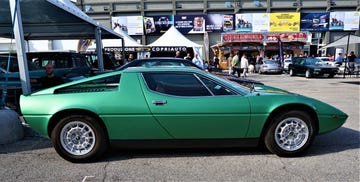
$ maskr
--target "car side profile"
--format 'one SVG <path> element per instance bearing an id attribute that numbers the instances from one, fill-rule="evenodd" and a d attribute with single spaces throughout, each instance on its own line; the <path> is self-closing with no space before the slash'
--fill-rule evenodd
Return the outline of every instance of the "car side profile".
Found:
<path id="1" fill-rule="evenodd" d="M 68 83 L 22 96 L 20 102 L 22 117 L 35 131 L 50 138 L 58 154 L 67 160 L 74 162 L 87 162 L 97 160 L 102 156 L 109 146 L 153 148 L 160 147 L 224 147 L 257 146 L 263 143 L 273 153 L 280 156 L 300 156 L 310 147 L 314 137 L 318 134 L 329 132 L 341 126 L 348 117 L 345 113 L 334 107 L 317 100 L 264 85 L 242 86 L 220 78 L 196 68 L 182 67 L 135 67 L 104 74 Z"/>
<path id="2" fill-rule="evenodd" d="M 317 76 L 322 76 L 326 75 L 327 77 L 332 78 L 337 74 L 338 70 L 338 68 L 326 64 L 321 60 L 316 58 L 300 57 L 295 57 L 292 59 L 292 63 L 289 64 L 289 74 L 290 76 L 301 75 L 305 75 L 306 78 L 309 78 Z"/>

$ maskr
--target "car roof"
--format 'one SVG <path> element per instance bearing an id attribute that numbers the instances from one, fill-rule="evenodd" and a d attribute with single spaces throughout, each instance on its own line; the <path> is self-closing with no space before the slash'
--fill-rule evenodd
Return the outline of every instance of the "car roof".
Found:
<path id="1" fill-rule="evenodd" d="M 199 68 L 192 67 L 174 66 L 154 66 L 152 67 L 130 67 L 126 69 L 121 71 L 122 72 L 126 73 L 127 72 L 155 72 L 153 71 L 160 72 L 195 72 L 202 72 L 204 71 L 197 69 Z"/>
<path id="2" fill-rule="evenodd" d="M 116 69 L 117 70 L 123 70 L 128 68 L 129 67 L 134 67 L 138 65 L 136 64 L 140 64 L 139 63 L 148 61 L 149 62 L 157 61 L 164 62 L 168 61 L 175 62 L 185 62 L 192 66 L 193 67 L 197 67 L 195 68 L 202 69 L 199 67 L 191 61 L 185 59 L 169 57 L 153 57 L 151 58 L 146 58 L 136 59 Z"/>

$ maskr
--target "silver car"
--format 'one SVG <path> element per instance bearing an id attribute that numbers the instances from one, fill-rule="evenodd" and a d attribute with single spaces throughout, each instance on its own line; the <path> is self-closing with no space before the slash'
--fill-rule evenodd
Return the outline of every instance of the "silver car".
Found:
<path id="1" fill-rule="evenodd" d="M 261 74 L 264 73 L 282 73 L 282 68 L 280 64 L 279 64 L 275 61 L 270 60 L 266 60 L 262 62 L 264 63 L 260 65 L 259 73 Z"/>

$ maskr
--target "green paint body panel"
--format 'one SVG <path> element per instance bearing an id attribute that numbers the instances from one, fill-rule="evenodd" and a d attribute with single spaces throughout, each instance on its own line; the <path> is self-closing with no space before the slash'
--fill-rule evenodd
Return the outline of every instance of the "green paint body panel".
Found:
<path id="1" fill-rule="evenodd" d="M 141 72 L 160 71 L 179 71 L 196 73 L 221 82 L 220 79 L 196 69 L 178 68 L 130 68 L 122 71 L 105 74 L 69 83 L 37 92 L 26 96 L 21 96 L 21 111 L 25 119 L 34 130 L 44 135 L 48 135 L 47 130 L 48 123 L 53 115 L 59 112 L 70 109 L 81 109 L 97 114 L 105 125 L 111 140 L 181 139 L 224 139 L 247 138 L 259 138 L 268 119 L 270 114 L 280 107 L 286 107 L 290 105 L 301 105 L 313 110 L 317 115 L 319 126 L 319 133 L 327 132 L 338 128 L 345 122 L 347 115 L 341 111 L 325 103 L 306 97 L 286 92 L 286 91 L 262 85 L 256 85 L 254 93 L 247 89 L 224 82 L 223 84 L 236 91 L 239 95 L 221 96 L 184 97 L 162 94 L 150 90 L 144 82 Z M 55 90 L 87 81 L 111 76 L 121 74 L 119 88 L 109 91 L 53 94 Z M 154 105 L 153 101 L 167 101 L 162 105 Z"/>

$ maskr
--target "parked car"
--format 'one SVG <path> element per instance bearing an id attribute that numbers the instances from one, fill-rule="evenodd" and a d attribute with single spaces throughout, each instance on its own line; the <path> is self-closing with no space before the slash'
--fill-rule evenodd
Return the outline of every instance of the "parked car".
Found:
<path id="1" fill-rule="evenodd" d="M 114 70 L 120 67 L 121 65 L 119 61 L 115 59 L 115 58 L 112 54 L 108 53 L 103 53 L 103 59 L 104 69 L 107 70 Z M 91 65 L 94 72 L 98 71 L 98 61 L 97 54 L 94 52 L 86 52 L 84 53 L 80 53 L 83 54 L 85 56 L 90 65 Z"/>
<path id="2" fill-rule="evenodd" d="M 265 60 L 260 66 L 259 70 L 259 74 L 268 73 L 280 73 L 282 72 L 282 68 L 280 64 L 279 65 L 276 61 L 270 60 Z"/>
<path id="3" fill-rule="evenodd" d="M 301 75 L 305 75 L 306 79 L 315 76 L 321 76 L 326 75 L 330 78 L 334 77 L 334 75 L 338 72 L 338 68 L 326 64 L 322 61 L 321 60 L 316 58 L 298 57 L 294 57 L 292 62 L 289 66 L 289 74 L 290 76 Z"/>
<path id="4" fill-rule="evenodd" d="M 330 61 L 330 58 L 328 57 L 314 57 L 321 60 L 325 63 L 324 64 L 330 65 L 335 67 L 335 61 Z"/>
<path id="5" fill-rule="evenodd" d="M 290 63 L 292 63 L 292 58 L 286 58 L 285 60 L 284 58 L 283 70 L 284 72 L 288 73 L 289 69 L 288 68 Z"/>
<path id="6" fill-rule="evenodd" d="M 22 95 L 20 101 L 22 117 L 35 131 L 50 138 L 58 154 L 67 160 L 74 162 L 85 162 L 95 160 L 102 156 L 109 146 L 118 145 L 122 147 L 158 147 L 162 146 L 191 147 L 216 147 L 255 146 L 263 142 L 270 151 L 280 156 L 298 156 L 303 154 L 310 146 L 316 135 L 334 130 L 342 125 L 348 117 L 345 113 L 323 102 L 275 88 L 263 85 L 245 87 L 220 78 L 196 68 L 184 67 L 136 67 L 103 74 L 43 90 L 27 95 Z"/>
<path id="7" fill-rule="evenodd" d="M 91 68 L 89 64 L 86 60 L 84 56 L 78 53 L 70 51 L 49 51 L 45 52 L 30 52 L 26 53 L 28 61 L 29 77 L 32 78 L 39 78 L 45 75 L 45 67 L 47 64 L 51 64 L 55 66 L 55 75 L 63 78 L 67 82 L 83 78 L 89 76 L 91 73 Z M 5 85 L 5 76 L 7 75 L 9 80 L 7 86 L 21 86 L 20 80 L 18 63 L 17 59 L 16 54 L 10 54 L 10 61 L 9 72 L 6 71 L 8 62 L 9 54 L 0 54 L 0 85 Z"/>

